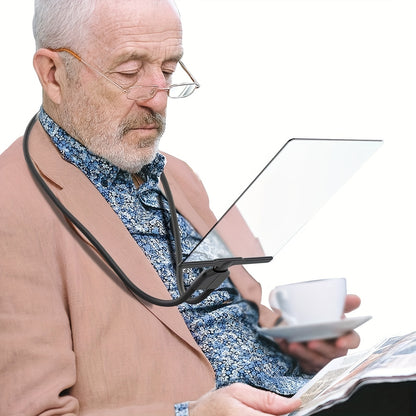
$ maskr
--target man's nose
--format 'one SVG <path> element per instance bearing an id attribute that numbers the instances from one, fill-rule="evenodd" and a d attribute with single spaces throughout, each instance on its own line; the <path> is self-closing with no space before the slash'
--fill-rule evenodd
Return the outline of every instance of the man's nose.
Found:
<path id="1" fill-rule="evenodd" d="M 154 111 L 159 113 L 163 113 L 166 108 L 167 104 L 168 96 L 167 84 L 166 79 L 162 72 L 160 71 L 154 71 L 150 76 L 146 78 L 146 85 L 151 85 L 159 87 L 154 94 L 154 95 L 145 100 L 143 100 L 138 104 L 150 108 Z"/>

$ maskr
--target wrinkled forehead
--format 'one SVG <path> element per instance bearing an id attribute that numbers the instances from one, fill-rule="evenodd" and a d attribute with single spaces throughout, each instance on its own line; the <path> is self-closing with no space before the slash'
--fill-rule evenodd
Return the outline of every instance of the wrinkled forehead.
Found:
<path id="1" fill-rule="evenodd" d="M 179 13 L 173 0 L 99 0 L 96 9 L 90 21 L 90 27 L 85 44 L 86 49 L 97 51 L 97 47 L 106 54 L 128 49 L 133 50 L 145 50 L 148 54 L 162 55 L 167 53 L 178 55 L 182 50 L 182 28 Z"/>

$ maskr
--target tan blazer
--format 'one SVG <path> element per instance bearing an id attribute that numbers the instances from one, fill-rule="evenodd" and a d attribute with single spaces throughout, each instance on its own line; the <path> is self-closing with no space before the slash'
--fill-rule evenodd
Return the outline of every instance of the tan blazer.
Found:
<path id="1" fill-rule="evenodd" d="M 88 242 L 49 202 L 34 182 L 25 164 L 20 138 L 0 158 L 0 416 L 65 415 L 104 416 L 150 415 L 174 415 L 173 403 L 195 399 L 215 387 L 214 373 L 210 364 L 194 340 L 177 309 L 159 307 L 135 300 Z M 39 170 L 57 196 L 67 207 L 97 238 L 136 285 L 157 297 L 170 298 L 166 288 L 148 260 L 112 209 L 81 171 L 63 160 L 38 121 L 30 136 L 30 152 Z M 168 155 L 166 173 L 179 211 L 204 235 L 216 219 L 208 206 L 208 198 L 200 181 L 186 164 Z M 261 295 L 259 286 L 242 267 L 233 267 L 230 275 L 244 297 L 259 303 Z M 227 230 L 230 244 L 255 244 L 249 232 L 242 232 L 244 224 L 237 214 L 234 219 L 236 228 Z M 268 309 L 261 307 L 262 324 L 270 324 L 276 318 Z"/>

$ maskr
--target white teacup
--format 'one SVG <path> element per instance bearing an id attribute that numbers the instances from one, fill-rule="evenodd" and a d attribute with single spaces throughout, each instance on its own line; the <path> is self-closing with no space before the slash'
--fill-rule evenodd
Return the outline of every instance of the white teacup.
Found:
<path id="1" fill-rule="evenodd" d="M 278 286 L 271 291 L 269 297 L 269 302 L 272 309 L 279 310 L 284 321 L 289 325 L 300 325 L 336 321 L 342 318 L 346 295 L 346 280 L 343 278 L 333 278 L 331 279 L 324 279 L 301 282 Z"/>

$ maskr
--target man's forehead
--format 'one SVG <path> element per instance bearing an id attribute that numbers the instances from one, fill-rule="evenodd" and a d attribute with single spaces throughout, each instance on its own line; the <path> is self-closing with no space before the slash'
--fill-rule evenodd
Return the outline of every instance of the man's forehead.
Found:
<path id="1" fill-rule="evenodd" d="M 91 29 L 85 47 L 92 50 L 95 46 L 101 48 L 107 53 L 122 49 L 123 53 L 117 52 L 115 55 L 134 54 L 137 46 L 139 54 L 141 48 L 151 50 L 159 49 L 163 53 L 163 49 L 169 49 L 169 55 L 177 56 L 182 54 L 182 30 L 181 23 L 177 9 L 170 0 L 123 0 L 119 1 L 113 0 L 98 2 L 97 8 L 91 21 Z"/>
<path id="2" fill-rule="evenodd" d="M 180 19 L 179 12 L 173 1 L 169 0 L 102 0 L 98 1 L 91 22 L 100 25 L 109 25 L 118 23 L 131 24 L 138 26 L 147 26 L 171 24 L 180 24 Z"/>

